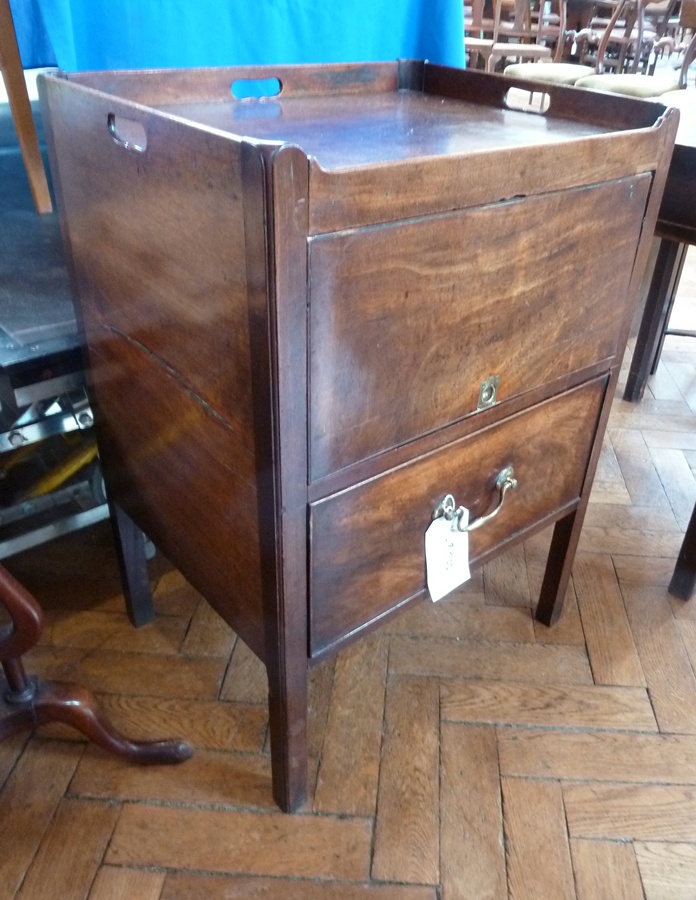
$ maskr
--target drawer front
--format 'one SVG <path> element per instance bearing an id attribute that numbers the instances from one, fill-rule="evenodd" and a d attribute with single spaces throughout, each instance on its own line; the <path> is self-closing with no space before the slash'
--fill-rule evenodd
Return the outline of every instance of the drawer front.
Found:
<path id="1" fill-rule="evenodd" d="M 651 176 L 644 175 L 580 189 L 515 200 L 398 224 L 376 226 L 310 240 L 310 434 L 310 477 L 312 481 L 476 412 L 482 382 L 493 374 L 500 377 L 500 402 L 613 356 L 627 309 L 626 296 Z"/>
<path id="2" fill-rule="evenodd" d="M 603 377 L 503 421 L 487 429 L 352 488 L 313 504 L 310 509 L 311 551 L 310 615 L 311 655 L 316 654 L 425 587 L 424 534 L 436 504 L 448 493 L 470 510 L 472 519 L 482 516 L 496 500 L 496 475 L 512 464 L 519 488 L 507 492 L 500 514 L 470 535 L 470 557 L 472 561 L 580 496 L 607 380 Z"/>

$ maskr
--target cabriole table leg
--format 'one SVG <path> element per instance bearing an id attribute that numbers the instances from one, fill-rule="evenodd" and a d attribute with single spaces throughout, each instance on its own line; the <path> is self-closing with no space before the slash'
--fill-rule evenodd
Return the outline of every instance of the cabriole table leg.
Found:
<path id="1" fill-rule="evenodd" d="M 0 739 L 24 730 L 54 721 L 65 723 L 75 728 L 104 749 L 135 762 L 162 764 L 180 762 L 190 757 L 193 751 L 192 747 L 183 741 L 172 740 L 156 741 L 134 741 L 119 734 L 99 710 L 96 699 L 90 691 L 77 684 L 41 681 L 27 675 L 20 657 L 36 643 L 43 628 L 43 616 L 37 601 L 4 567 L 0 566 L 0 601 L 9 614 L 11 622 L 0 630 L 0 658 L 6 681 L 2 697 L 5 714 L 0 721 Z"/>

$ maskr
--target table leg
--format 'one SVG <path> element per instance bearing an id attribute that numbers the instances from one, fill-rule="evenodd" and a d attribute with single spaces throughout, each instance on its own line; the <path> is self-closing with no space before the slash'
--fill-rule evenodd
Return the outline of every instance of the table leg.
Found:
<path id="1" fill-rule="evenodd" d="M 285 654 L 283 659 L 273 660 L 268 667 L 269 687 L 269 723 L 271 746 L 273 795 L 280 808 L 285 812 L 296 812 L 306 800 L 307 790 L 307 671 L 305 658 L 291 658 L 291 654 Z"/>
<path id="2" fill-rule="evenodd" d="M 559 520 L 555 525 L 538 603 L 535 615 L 536 619 L 547 626 L 551 626 L 557 621 L 561 614 L 574 560 L 584 515 L 578 509 Z"/>
<path id="3" fill-rule="evenodd" d="M 115 547 L 127 613 L 132 624 L 137 628 L 154 620 L 154 609 L 149 579 L 145 549 L 145 535 L 119 505 L 110 502 L 109 506 Z"/>
<path id="4" fill-rule="evenodd" d="M 37 642 L 43 628 L 43 616 L 39 605 L 35 599 L 4 567 L 0 566 L 0 601 L 10 615 L 11 623 L 0 630 L 0 658 L 6 681 L 3 704 L 8 711 L 0 721 L 0 739 L 41 724 L 57 721 L 72 726 L 104 749 L 135 762 L 164 764 L 180 762 L 190 757 L 193 751 L 187 743 L 175 740 L 153 741 L 135 741 L 120 735 L 111 725 L 99 709 L 95 697 L 85 688 L 76 684 L 40 681 L 27 675 L 20 657 Z"/>
<path id="5" fill-rule="evenodd" d="M 623 397 L 627 401 L 636 402 L 642 398 L 648 376 L 655 372 L 662 348 L 665 331 L 674 302 L 687 250 L 689 245 L 665 238 L 661 238 L 660 243 L 634 351 Z"/>
<path id="6" fill-rule="evenodd" d="M 696 585 L 696 505 L 693 511 L 681 546 L 677 561 L 668 589 L 669 593 L 685 601 L 690 599 Z"/>

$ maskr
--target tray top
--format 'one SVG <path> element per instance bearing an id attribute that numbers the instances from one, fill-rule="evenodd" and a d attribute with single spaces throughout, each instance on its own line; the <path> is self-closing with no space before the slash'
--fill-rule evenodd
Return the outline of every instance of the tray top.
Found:
<path id="1" fill-rule="evenodd" d="M 190 102 L 158 104 L 156 109 L 180 118 L 246 138 L 294 143 L 326 169 L 336 169 L 425 157 L 463 155 L 490 150 L 557 143 L 610 133 L 612 129 L 595 124 L 554 117 L 536 112 L 505 109 L 414 91 L 401 90 L 374 94 L 215 102 Z"/>

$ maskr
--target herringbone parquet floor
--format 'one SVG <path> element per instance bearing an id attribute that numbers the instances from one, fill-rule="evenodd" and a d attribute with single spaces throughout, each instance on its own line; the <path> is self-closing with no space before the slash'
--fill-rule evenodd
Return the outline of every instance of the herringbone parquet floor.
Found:
<path id="1" fill-rule="evenodd" d="M 696 604 L 670 599 L 665 589 L 696 494 L 696 343 L 671 337 L 645 400 L 635 407 L 617 399 L 563 618 L 552 630 L 535 624 L 530 611 L 540 584 L 546 537 L 537 537 L 479 572 L 466 587 L 434 607 L 424 603 L 312 672 L 310 801 L 296 817 L 279 814 L 272 802 L 263 668 L 191 588 L 159 557 L 152 562 L 158 613 L 155 623 L 135 632 L 126 621 L 107 527 L 71 536 L 11 560 L 10 567 L 40 599 L 47 616 L 42 643 L 26 658 L 29 669 L 41 676 L 82 681 L 98 693 L 111 719 L 133 736 L 181 735 L 196 745 L 196 756 L 179 768 L 138 768 L 116 760 L 56 726 L 0 743 L 0 899 L 5 900 L 166 900 L 260 898 L 267 900 L 412 900 L 506 898 L 673 900 L 696 897 Z M 696 256 L 691 252 L 676 314 L 682 325 L 696 317 Z"/>

